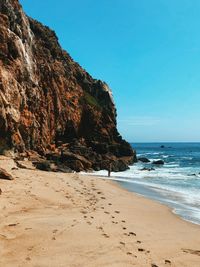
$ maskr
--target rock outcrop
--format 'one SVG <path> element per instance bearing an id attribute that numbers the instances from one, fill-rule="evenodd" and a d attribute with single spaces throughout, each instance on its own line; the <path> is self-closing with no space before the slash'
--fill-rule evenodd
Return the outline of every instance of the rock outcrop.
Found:
<path id="1" fill-rule="evenodd" d="M 147 158 L 145 157 L 142 157 L 138 158 L 138 161 L 145 163 L 149 163 L 151 161 Z"/>
<path id="2" fill-rule="evenodd" d="M 17 0 L 0 0 L 0 7 L 0 153 L 11 151 L 16 154 L 31 151 L 35 151 L 41 155 L 61 162 L 76 170 L 89 169 L 99 169 L 106 168 L 112 161 L 112 168 L 117 171 L 126 169 L 129 164 L 133 163 L 136 159 L 135 153 L 130 146 L 119 134 L 116 127 L 116 111 L 111 92 L 107 84 L 99 80 L 94 79 L 73 60 L 68 53 L 61 48 L 54 32 L 40 23 L 26 16 Z"/>
<path id="3" fill-rule="evenodd" d="M 162 160 L 156 160 L 152 162 L 152 164 L 159 165 L 164 165 L 164 161 Z"/>

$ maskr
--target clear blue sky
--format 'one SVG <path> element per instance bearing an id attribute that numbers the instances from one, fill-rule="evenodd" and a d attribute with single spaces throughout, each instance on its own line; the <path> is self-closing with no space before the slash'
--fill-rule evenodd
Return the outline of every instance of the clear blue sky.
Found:
<path id="1" fill-rule="evenodd" d="M 20 0 L 27 14 L 55 30 L 64 49 L 94 77 L 106 81 L 112 89 L 118 113 L 118 129 L 127 140 L 135 142 L 142 141 L 200 141 L 200 5 L 200 0 L 100 0 L 56 0 Z"/>

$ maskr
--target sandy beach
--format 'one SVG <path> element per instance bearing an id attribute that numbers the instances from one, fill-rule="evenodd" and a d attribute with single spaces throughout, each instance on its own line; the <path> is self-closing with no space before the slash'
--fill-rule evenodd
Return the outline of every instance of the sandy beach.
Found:
<path id="1" fill-rule="evenodd" d="M 1 156 L 0 165 L 14 176 L 14 181 L 0 180 L 0 187 L 2 191 L 0 198 L 0 267 L 23 267 L 27 266 L 42 267 L 101 267 L 105 266 L 114 267 L 145 266 L 160 267 L 165 266 L 200 267 L 200 227 L 182 220 L 171 212 L 167 207 L 122 189 L 115 183 L 110 181 L 87 176 L 82 176 L 76 173 L 70 174 L 47 172 L 25 169 L 11 169 L 16 166 L 14 160 Z"/>

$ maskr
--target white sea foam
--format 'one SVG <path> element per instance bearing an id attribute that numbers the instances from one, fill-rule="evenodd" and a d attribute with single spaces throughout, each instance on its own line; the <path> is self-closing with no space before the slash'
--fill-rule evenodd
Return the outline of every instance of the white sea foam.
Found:
<path id="1" fill-rule="evenodd" d="M 111 177 L 107 177 L 108 173 L 107 170 L 102 170 L 97 172 L 89 173 L 95 176 L 99 176 L 105 179 L 113 180 L 125 183 L 127 183 L 126 188 L 135 191 L 134 183 L 136 185 L 144 186 L 154 192 L 159 194 L 159 201 L 166 203 L 173 208 L 174 208 L 174 212 L 187 219 L 191 221 L 196 223 L 200 223 L 200 212 L 197 211 L 198 208 L 200 211 L 200 188 L 193 186 L 188 187 L 187 185 L 190 184 L 190 181 L 199 181 L 199 175 L 195 176 L 189 176 L 187 175 L 194 171 L 192 167 L 181 168 L 176 164 L 169 164 L 162 167 L 157 168 L 153 171 L 143 171 L 141 170 L 144 165 L 141 162 L 130 167 L 130 169 L 124 172 L 120 172 L 116 173 L 112 172 Z M 181 207 L 175 209 L 174 206 L 181 206 Z M 148 194 L 145 195 L 148 197 Z"/>

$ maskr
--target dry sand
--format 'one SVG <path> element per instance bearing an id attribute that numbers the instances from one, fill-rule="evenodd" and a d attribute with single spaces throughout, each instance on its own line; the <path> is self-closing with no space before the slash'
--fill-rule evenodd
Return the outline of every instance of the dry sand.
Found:
<path id="1" fill-rule="evenodd" d="M 111 267 L 148 266 L 160 266 L 200 267 L 200 227 L 184 221 L 175 216 L 168 208 L 157 203 L 121 189 L 115 183 L 93 177 L 89 177 L 73 174 L 51 173 L 25 169 L 11 170 L 16 164 L 10 159 L 1 157 L 0 166 L 6 169 L 16 178 L 12 181 L 6 181 L 0 180 L 0 187 L 2 191 L 0 198 L 0 267 L 19 267 L 25 266 L 44 267 L 100 267 L 107 266 Z"/>

